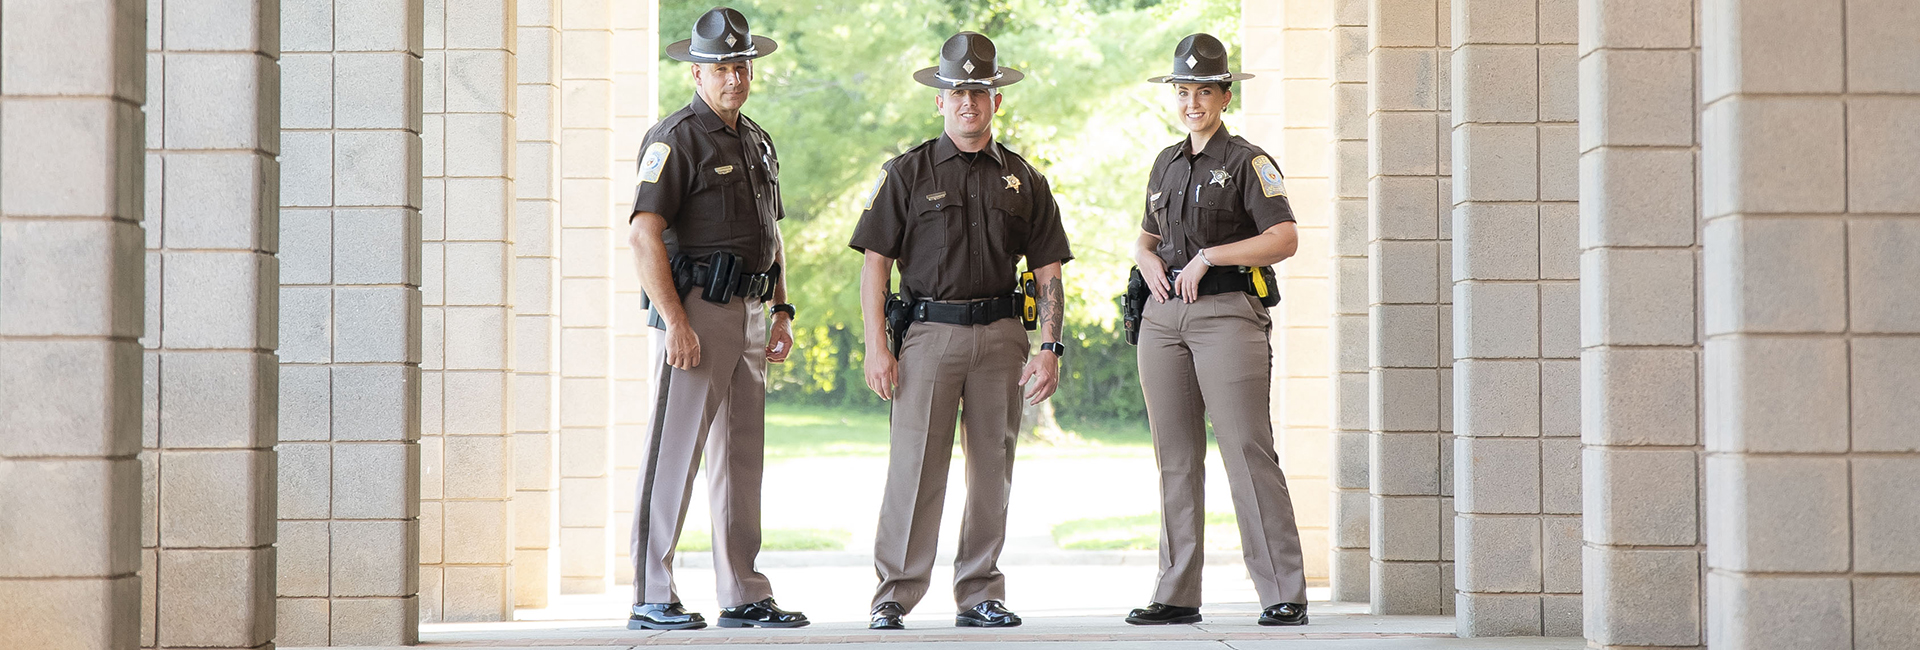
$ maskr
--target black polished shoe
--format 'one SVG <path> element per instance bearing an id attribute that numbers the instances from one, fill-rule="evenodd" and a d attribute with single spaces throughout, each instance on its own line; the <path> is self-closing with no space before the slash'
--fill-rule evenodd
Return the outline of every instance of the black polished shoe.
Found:
<path id="1" fill-rule="evenodd" d="M 1019 626 L 1022 621 L 1018 616 L 1009 610 L 998 600 L 986 600 L 965 611 L 959 613 L 956 618 L 956 627 L 987 627 L 991 628 Z"/>
<path id="2" fill-rule="evenodd" d="M 904 608 L 897 603 L 889 601 L 875 606 L 871 614 L 870 629 L 879 630 L 895 630 L 904 629 Z"/>
<path id="3" fill-rule="evenodd" d="M 717 620 L 719 627 L 726 628 L 760 627 L 773 628 L 794 628 L 806 626 L 810 622 L 803 613 L 783 610 L 776 605 L 774 599 L 770 597 L 757 602 L 722 609 Z"/>
<path id="4" fill-rule="evenodd" d="M 627 626 L 629 630 L 683 630 L 704 628 L 706 623 L 702 615 L 685 611 L 680 602 L 662 604 L 656 603 L 645 603 L 634 606 Z"/>
<path id="5" fill-rule="evenodd" d="M 1127 623 L 1138 625 L 1187 624 L 1197 623 L 1202 620 L 1199 608 L 1175 606 L 1154 602 L 1147 607 L 1135 609 L 1125 619 Z"/>
<path id="6" fill-rule="evenodd" d="M 1259 624 L 1265 626 L 1299 626 L 1308 624 L 1307 607 L 1304 603 L 1282 603 L 1265 608 L 1258 620 Z"/>

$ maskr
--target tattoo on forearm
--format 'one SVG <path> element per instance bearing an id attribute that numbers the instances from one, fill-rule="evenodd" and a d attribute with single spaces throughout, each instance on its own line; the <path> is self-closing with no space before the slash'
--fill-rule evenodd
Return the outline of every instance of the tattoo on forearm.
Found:
<path id="1" fill-rule="evenodd" d="M 1051 279 L 1043 289 L 1039 306 L 1040 314 L 1043 325 L 1043 339 L 1050 341 L 1063 341 L 1064 291 L 1062 278 L 1056 277 Z"/>

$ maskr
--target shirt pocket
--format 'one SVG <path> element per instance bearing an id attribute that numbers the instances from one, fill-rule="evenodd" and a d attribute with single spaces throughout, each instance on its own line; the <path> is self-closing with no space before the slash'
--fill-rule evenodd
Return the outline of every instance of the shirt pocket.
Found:
<path id="1" fill-rule="evenodd" d="M 1024 194 L 1008 190 L 996 194 L 989 203 L 989 233 L 1000 238 L 1002 244 L 1001 249 L 1011 253 L 1025 255 L 1026 245 L 1032 235 L 1032 217 L 1029 202 Z"/>
<path id="2" fill-rule="evenodd" d="M 908 234 L 912 247 L 920 250 L 945 249 L 965 242 L 966 219 L 964 193 L 944 190 L 931 186 L 922 186 L 914 189 L 909 205 L 911 217 Z"/>
<path id="3" fill-rule="evenodd" d="M 1230 184 L 1226 187 L 1212 186 L 1203 186 L 1195 200 L 1197 204 L 1199 223 L 1194 224 L 1196 237 L 1202 246 L 1213 246 L 1222 244 L 1252 222 L 1240 207 L 1237 198 L 1237 188 Z"/>
<path id="4" fill-rule="evenodd" d="M 758 223 L 758 207 L 755 201 L 747 167 L 742 162 L 724 159 L 713 159 L 704 163 L 699 173 L 704 186 L 717 194 L 723 215 L 715 215 L 721 220 L 731 223 Z"/>
<path id="5" fill-rule="evenodd" d="M 1154 223 L 1163 241 L 1173 235 L 1169 228 L 1171 224 L 1168 212 L 1171 197 L 1168 191 L 1163 190 L 1150 195 L 1147 207 L 1149 218 Z"/>

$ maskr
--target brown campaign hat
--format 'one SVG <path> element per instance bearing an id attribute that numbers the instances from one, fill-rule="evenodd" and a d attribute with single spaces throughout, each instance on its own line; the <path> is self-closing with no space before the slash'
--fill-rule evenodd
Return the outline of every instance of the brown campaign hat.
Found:
<path id="1" fill-rule="evenodd" d="M 1229 68 L 1227 48 L 1220 40 L 1209 34 L 1197 33 L 1188 36 L 1179 43 L 1175 50 L 1173 74 L 1150 78 L 1149 83 L 1218 83 L 1238 81 L 1254 78 L 1252 74 L 1232 72 Z"/>
<path id="2" fill-rule="evenodd" d="M 669 57 L 680 61 L 698 63 L 715 63 L 759 58 L 772 53 L 779 46 L 772 39 L 751 34 L 746 17 L 730 7 L 715 7 L 704 14 L 696 21 L 690 38 L 670 44 L 664 49 Z"/>
<path id="3" fill-rule="evenodd" d="M 938 66 L 923 69 L 914 73 L 913 78 L 921 84 L 941 89 L 1005 87 L 1024 79 L 1024 74 L 1016 69 L 998 65 L 996 48 L 988 37 L 974 32 L 961 32 L 948 39 L 942 47 Z"/>

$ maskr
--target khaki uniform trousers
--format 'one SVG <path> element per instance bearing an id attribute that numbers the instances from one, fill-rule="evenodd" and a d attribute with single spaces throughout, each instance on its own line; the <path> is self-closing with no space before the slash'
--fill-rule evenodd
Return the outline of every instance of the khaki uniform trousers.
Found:
<path id="1" fill-rule="evenodd" d="M 892 601 L 911 611 L 929 588 L 955 435 L 956 420 L 964 418 L 961 441 L 966 457 L 967 497 L 955 563 L 955 603 L 964 611 L 985 600 L 1005 600 L 1005 578 L 996 565 L 1004 543 L 1015 446 L 1021 415 L 1019 374 L 1029 353 L 1028 335 L 1017 319 L 1008 318 L 977 327 L 915 322 L 905 335 L 898 361 L 898 384 L 891 409 L 890 460 L 876 538 L 875 561 L 879 583 L 872 605 Z"/>
<path id="2" fill-rule="evenodd" d="M 1152 601 L 1191 608 L 1201 605 L 1206 437 L 1204 416 L 1211 414 L 1237 517 L 1245 562 L 1263 606 L 1306 602 L 1302 552 L 1286 481 L 1278 462 L 1269 414 L 1272 355 L 1269 337 L 1271 318 L 1255 297 L 1240 292 L 1204 296 L 1190 305 L 1170 296 L 1166 303 L 1147 301 L 1138 343 L 1138 364 L 1160 476 L 1162 512 L 1158 583 Z"/>
<path id="3" fill-rule="evenodd" d="M 753 565 L 761 546 L 761 494 L 764 459 L 764 435 L 766 319 L 760 299 L 737 298 L 726 304 L 707 302 L 695 292 L 682 300 L 689 321 L 700 340 L 701 362 L 688 371 L 665 364 L 665 333 L 656 333 L 656 356 L 659 361 L 653 415 L 644 444 L 631 544 L 635 573 L 635 603 L 679 603 L 670 569 L 704 447 L 710 491 L 713 559 L 719 604 L 724 608 L 755 602 L 771 596 L 770 583 Z"/>

